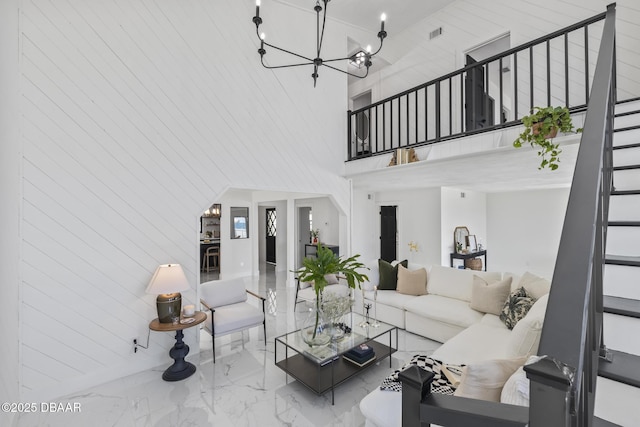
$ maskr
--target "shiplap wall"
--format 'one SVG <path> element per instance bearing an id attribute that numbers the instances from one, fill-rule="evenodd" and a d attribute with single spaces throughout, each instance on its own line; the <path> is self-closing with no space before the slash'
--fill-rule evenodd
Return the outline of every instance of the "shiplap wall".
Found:
<path id="1" fill-rule="evenodd" d="M 167 0 L 23 0 L 21 4 L 21 76 L 24 155 L 22 161 L 23 211 L 21 225 L 22 256 L 21 343 L 20 385 L 23 400 L 50 398 L 149 367 L 170 363 L 166 353 L 174 340 L 172 334 L 151 333 L 150 349 L 133 354 L 131 338 L 145 338 L 148 323 L 155 315 L 154 297 L 143 292 L 158 263 L 180 262 L 193 286 L 183 297 L 193 301 L 199 260 L 197 244 L 200 214 L 228 187 L 331 194 L 346 208 L 349 198 L 349 184 L 339 177 L 345 152 L 344 139 L 347 82 L 339 73 L 322 72 L 315 91 L 307 69 L 269 71 L 260 67 L 253 23 L 253 1 Z M 303 13 L 265 1 L 261 12 L 271 41 L 291 42 L 293 50 L 313 47 L 309 13 L 293 17 L 287 13 Z M 338 24 L 325 37 L 325 49 L 346 53 L 346 35 Z M 186 338 L 191 346 L 195 332 L 189 331 Z"/>
<path id="2" fill-rule="evenodd" d="M 0 289 L 2 293 L 2 308 L 0 312 L 0 323 L 3 329 L 3 344 L 0 349 L 0 402 L 19 402 L 18 373 L 19 349 L 19 288 L 17 284 L 19 280 L 19 264 L 20 244 L 19 240 L 20 188 L 20 155 L 19 130 L 20 115 L 18 106 L 20 102 L 19 91 L 19 73 L 18 0 L 0 1 L 0 88 L 0 245 Z M 12 414 L 0 413 L 0 424 L 9 425 Z"/>
<path id="3" fill-rule="evenodd" d="M 386 48 L 395 55 L 391 65 L 365 79 L 350 85 L 350 96 L 354 97 L 371 89 L 374 101 L 390 96 L 453 71 L 464 66 L 463 52 L 503 34 L 510 33 L 512 47 L 516 46 L 605 11 L 609 0 L 541 0 L 534 2 L 523 0 L 494 0 L 488 1 L 458 0 L 435 14 L 406 29 L 393 28 L 393 17 L 388 18 L 387 27 L 390 35 L 385 41 Z M 622 0 L 617 2 L 617 63 L 619 99 L 640 96 L 640 83 L 637 78 L 640 68 L 640 54 L 636 48 L 640 38 L 640 4 L 635 0 Z M 431 41 L 424 35 L 437 27 L 443 27 L 443 34 Z M 599 39 L 601 31 L 594 28 L 590 35 L 590 39 Z M 580 59 L 581 53 L 577 50 L 572 50 L 572 62 Z M 572 69 L 571 78 L 580 81 L 580 73 Z M 563 67 L 553 78 L 562 79 L 564 71 Z M 590 49 L 597 49 L 597 43 L 591 43 Z M 526 63 L 519 56 L 519 67 Z M 573 93 L 574 99 L 582 93 Z M 578 41 L 571 38 L 571 45 Z M 590 59 L 596 61 L 593 54 Z"/>

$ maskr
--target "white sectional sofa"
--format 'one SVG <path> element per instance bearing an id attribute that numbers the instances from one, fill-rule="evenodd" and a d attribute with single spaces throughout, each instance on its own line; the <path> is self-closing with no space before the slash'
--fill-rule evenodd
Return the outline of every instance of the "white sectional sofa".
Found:
<path id="1" fill-rule="evenodd" d="M 408 264 L 409 271 L 424 268 L 428 271 L 426 294 L 417 296 L 403 294 L 390 290 L 377 290 L 377 314 L 379 320 L 394 324 L 411 332 L 445 343 L 430 356 L 447 364 L 468 365 L 485 361 L 524 358 L 536 354 L 542 329 L 550 285 L 549 281 L 527 273 L 521 277 L 508 273 L 482 272 L 437 266 L 428 267 Z M 536 301 L 524 317 L 510 331 L 497 314 L 485 313 L 471 308 L 474 275 L 490 283 L 511 279 L 510 292 L 523 286 Z M 401 393 L 375 389 L 361 401 L 360 408 L 367 421 L 366 426 L 379 427 L 401 426 Z M 368 303 L 374 304 L 374 287 L 378 281 L 377 266 L 372 264 L 369 274 L 370 282 L 363 285 L 364 291 L 356 293 L 355 309 L 362 308 L 362 297 Z M 514 391 L 506 399 L 506 403 L 520 403 L 524 400 L 522 396 L 513 396 Z"/>

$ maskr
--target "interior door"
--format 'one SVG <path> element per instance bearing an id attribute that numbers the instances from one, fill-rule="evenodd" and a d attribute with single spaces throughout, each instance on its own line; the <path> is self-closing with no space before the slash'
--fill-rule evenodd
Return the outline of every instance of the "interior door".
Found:
<path id="1" fill-rule="evenodd" d="M 397 229 L 396 212 L 397 206 L 380 206 L 380 258 L 386 261 L 390 262 L 396 259 L 397 253 L 396 254 L 397 246 Z"/>
<path id="2" fill-rule="evenodd" d="M 267 208 L 266 211 L 266 262 L 276 264 L 276 236 L 277 232 L 276 209 L 274 208 Z"/>
<path id="3" fill-rule="evenodd" d="M 470 131 L 487 127 L 493 125 L 493 99 L 487 94 L 485 86 L 485 72 L 484 67 L 478 66 L 468 70 L 465 79 L 465 131 Z M 478 62 L 472 57 L 466 54 L 466 65 L 468 66 Z"/>

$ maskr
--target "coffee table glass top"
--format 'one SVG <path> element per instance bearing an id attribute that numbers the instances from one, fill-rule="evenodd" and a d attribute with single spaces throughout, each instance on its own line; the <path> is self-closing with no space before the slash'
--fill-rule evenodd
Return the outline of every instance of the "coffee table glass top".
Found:
<path id="1" fill-rule="evenodd" d="M 357 313 L 350 313 L 344 316 L 344 322 L 351 327 L 351 332 L 338 341 L 332 342 L 324 346 L 312 347 L 305 343 L 300 335 L 299 330 L 293 331 L 276 338 L 276 340 L 313 361 L 321 365 L 340 356 L 352 348 L 371 340 L 396 329 L 396 326 L 378 321 L 379 327 L 367 326 L 363 327 L 359 326 L 364 320 L 364 316 Z M 368 322 L 373 323 L 373 317 Z"/>

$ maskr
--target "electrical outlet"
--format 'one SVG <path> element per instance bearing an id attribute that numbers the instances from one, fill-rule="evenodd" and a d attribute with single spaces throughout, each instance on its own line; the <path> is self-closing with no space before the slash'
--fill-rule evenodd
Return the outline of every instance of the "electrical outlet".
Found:
<path id="1" fill-rule="evenodd" d="M 134 338 L 133 341 L 133 349 L 134 353 L 137 353 L 138 346 L 138 342 L 137 338 Z"/>

